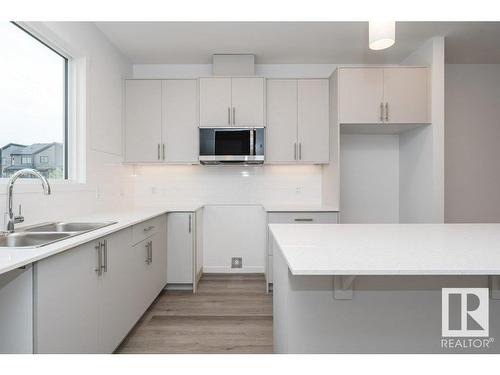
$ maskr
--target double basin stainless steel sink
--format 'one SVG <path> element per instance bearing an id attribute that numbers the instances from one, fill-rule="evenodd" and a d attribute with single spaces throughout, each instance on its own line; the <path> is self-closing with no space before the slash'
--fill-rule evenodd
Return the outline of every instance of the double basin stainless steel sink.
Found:
<path id="1" fill-rule="evenodd" d="M 13 233 L 9 233 L 0 235 L 0 248 L 34 248 L 43 246 L 79 235 L 111 225 L 117 222 L 51 222 L 23 228 Z"/>

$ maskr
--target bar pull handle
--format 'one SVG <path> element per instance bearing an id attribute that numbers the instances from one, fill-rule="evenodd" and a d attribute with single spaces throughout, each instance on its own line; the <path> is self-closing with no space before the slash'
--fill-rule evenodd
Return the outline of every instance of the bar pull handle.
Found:
<path id="1" fill-rule="evenodd" d="M 294 143 L 294 160 L 297 160 L 297 143 Z"/>
<path id="2" fill-rule="evenodd" d="M 388 123 L 389 119 L 389 111 L 388 102 L 386 102 L 385 107 L 385 119 Z"/>
<path id="3" fill-rule="evenodd" d="M 107 272 L 108 263 L 107 256 L 107 240 L 104 240 L 100 245 L 102 249 L 102 259 L 103 257 L 102 268 L 103 272 Z"/>
<path id="4" fill-rule="evenodd" d="M 101 243 L 99 242 L 95 245 L 95 249 L 97 254 L 97 267 L 95 270 L 95 271 L 99 277 L 100 276 L 102 275 L 102 260 Z"/>
<path id="5" fill-rule="evenodd" d="M 232 108 L 228 107 L 228 123 L 230 126 L 231 122 L 231 109 Z"/>
<path id="6" fill-rule="evenodd" d="M 152 225 L 149 226 L 143 229 L 144 232 L 148 232 L 152 230 L 153 228 L 154 230 L 154 226 Z"/>
<path id="7" fill-rule="evenodd" d="M 149 251 L 150 243 L 151 242 L 147 242 L 145 247 L 146 249 L 146 258 L 145 263 L 148 264 L 149 264 L 149 258 L 150 258 L 149 254 L 150 250 Z"/>
<path id="8" fill-rule="evenodd" d="M 162 155 L 164 161 L 165 159 L 165 144 L 162 144 Z"/>
<path id="9" fill-rule="evenodd" d="M 301 149 L 302 151 L 301 142 L 299 142 L 299 143 L 299 160 L 302 160 L 302 154 Z"/>
<path id="10" fill-rule="evenodd" d="M 311 218 L 295 218 L 294 221 L 297 222 L 313 222 L 313 219 Z"/>
<path id="11" fill-rule="evenodd" d="M 380 104 L 380 116 L 379 118 L 382 123 L 384 120 L 384 105 L 382 101 Z"/>
<path id="12" fill-rule="evenodd" d="M 160 159 L 160 144 L 158 144 L 157 147 L 157 157 L 159 161 Z"/>
<path id="13" fill-rule="evenodd" d="M 154 242 L 150 241 L 149 252 L 150 252 L 149 259 L 150 265 L 153 261 L 153 243 Z"/>
<path id="14" fill-rule="evenodd" d="M 192 231 L 192 216 L 193 215 L 189 214 L 188 232 L 191 233 Z"/>
<path id="15" fill-rule="evenodd" d="M 233 125 L 235 125 L 235 107 L 233 107 Z"/>

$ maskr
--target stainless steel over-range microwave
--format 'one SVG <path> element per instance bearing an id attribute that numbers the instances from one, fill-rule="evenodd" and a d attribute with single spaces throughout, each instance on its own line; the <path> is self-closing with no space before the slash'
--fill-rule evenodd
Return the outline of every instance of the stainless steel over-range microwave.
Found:
<path id="1" fill-rule="evenodd" d="M 200 128 L 199 131 L 200 142 L 199 159 L 202 164 L 262 164 L 264 161 L 264 128 Z"/>

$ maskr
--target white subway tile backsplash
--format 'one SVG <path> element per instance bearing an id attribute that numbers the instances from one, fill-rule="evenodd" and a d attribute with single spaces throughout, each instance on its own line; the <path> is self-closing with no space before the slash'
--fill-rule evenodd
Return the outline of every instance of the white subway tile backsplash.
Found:
<path id="1" fill-rule="evenodd" d="M 321 166 L 276 165 L 255 167 L 237 166 L 199 166 L 163 165 L 161 166 L 136 166 L 134 179 L 135 204 L 140 205 L 148 205 L 187 203 L 233 204 L 321 204 Z"/>

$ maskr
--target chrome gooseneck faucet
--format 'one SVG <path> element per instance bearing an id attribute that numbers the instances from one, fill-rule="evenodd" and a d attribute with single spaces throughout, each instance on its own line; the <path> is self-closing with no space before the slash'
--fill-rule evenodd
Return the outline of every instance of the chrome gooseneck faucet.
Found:
<path id="1" fill-rule="evenodd" d="M 14 225 L 18 223 L 22 223 L 24 219 L 21 212 L 21 205 L 19 211 L 19 215 L 14 215 L 13 210 L 13 190 L 15 181 L 22 175 L 31 175 L 40 179 L 42 183 L 43 192 L 46 196 L 51 194 L 51 188 L 49 183 L 45 177 L 37 171 L 31 168 L 27 168 L 18 171 L 12 175 L 8 182 L 7 187 L 7 194 L 8 220 L 6 230 L 9 234 L 14 232 Z"/>

